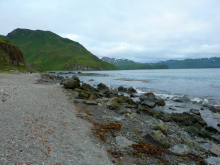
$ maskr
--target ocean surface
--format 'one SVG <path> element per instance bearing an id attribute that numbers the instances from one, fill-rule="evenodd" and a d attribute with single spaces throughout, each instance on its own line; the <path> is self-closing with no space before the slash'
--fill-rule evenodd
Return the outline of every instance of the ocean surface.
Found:
<path id="1" fill-rule="evenodd" d="M 83 74 L 80 75 L 80 80 L 91 85 L 97 85 L 102 82 L 111 88 L 116 89 L 120 86 L 129 87 L 133 87 L 138 90 L 139 95 L 146 92 L 152 92 L 156 94 L 156 96 L 166 100 L 166 107 L 160 110 L 171 113 L 170 107 L 174 107 L 175 111 L 180 112 L 189 111 L 189 108 L 201 109 L 202 105 L 206 104 L 209 105 L 213 105 L 220 108 L 220 68 L 211 68 L 209 69 L 168 69 L 146 70 L 128 70 L 106 71 L 82 71 Z M 202 114 L 206 119 L 206 122 L 216 127 L 216 123 L 220 123 L 220 114 L 214 114 L 209 111 L 203 111 Z M 182 99 L 189 100 L 188 104 L 184 104 L 173 101 L 177 99 Z M 75 74 L 68 74 L 64 76 L 70 77 Z M 95 81 L 88 81 L 92 79 Z"/>

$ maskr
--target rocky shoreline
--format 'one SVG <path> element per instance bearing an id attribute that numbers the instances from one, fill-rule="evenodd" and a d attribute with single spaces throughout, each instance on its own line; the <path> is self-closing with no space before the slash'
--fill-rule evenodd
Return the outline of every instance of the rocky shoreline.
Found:
<path id="1" fill-rule="evenodd" d="M 59 81 L 61 85 L 63 85 L 66 91 L 77 108 L 78 113 L 77 117 L 84 119 L 93 124 L 92 132 L 100 141 L 100 142 L 107 150 L 113 163 L 118 164 L 193 164 L 220 164 L 220 132 L 212 126 L 207 126 L 198 109 L 191 109 L 187 112 L 181 113 L 168 113 L 157 111 L 156 109 L 166 104 L 165 100 L 158 98 L 152 93 L 146 93 L 140 96 L 139 97 L 139 101 L 135 101 L 131 98 L 138 97 L 135 89 L 131 87 L 127 89 L 122 86 L 115 90 L 110 89 L 104 84 L 100 83 L 95 87 L 83 82 L 75 75 L 71 78 L 53 75 L 44 74 L 42 77 L 57 82 Z M 214 107 L 208 107 L 207 105 L 201 108 L 208 108 L 214 113 L 220 113 L 220 110 Z"/>

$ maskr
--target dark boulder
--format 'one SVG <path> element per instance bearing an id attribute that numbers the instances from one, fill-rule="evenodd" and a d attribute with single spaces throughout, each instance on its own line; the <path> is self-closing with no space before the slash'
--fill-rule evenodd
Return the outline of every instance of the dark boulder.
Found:
<path id="1" fill-rule="evenodd" d="M 141 105 L 145 105 L 151 108 L 153 108 L 157 105 L 155 105 L 156 99 L 152 98 L 149 98 L 147 99 L 141 103 Z"/>
<path id="2" fill-rule="evenodd" d="M 84 92 L 80 92 L 78 96 L 82 99 L 88 99 L 89 98 L 91 94 L 89 92 L 83 91 Z"/>
<path id="3" fill-rule="evenodd" d="M 197 129 L 201 129 L 201 127 L 203 127 L 207 125 L 207 124 L 204 120 L 200 115 L 197 115 L 189 113 L 172 113 L 171 116 L 172 120 L 183 125 L 189 126 L 193 126 L 197 128 Z"/>
<path id="4" fill-rule="evenodd" d="M 109 90 L 109 89 L 105 84 L 101 83 L 97 85 L 97 89 L 100 91 Z"/>
<path id="5" fill-rule="evenodd" d="M 112 103 L 114 104 L 108 105 L 108 108 L 111 110 L 122 110 L 122 106 L 121 108 L 120 104 L 116 103 Z"/>
<path id="6" fill-rule="evenodd" d="M 170 141 L 169 140 L 161 131 L 157 130 L 158 131 L 153 131 L 145 136 L 146 140 L 149 142 L 162 147 L 166 149 L 172 147 L 174 144 Z"/>
<path id="7" fill-rule="evenodd" d="M 153 118 L 158 118 L 163 120 L 164 118 L 163 114 L 162 113 L 151 109 L 147 106 L 143 106 L 139 108 L 138 107 L 137 113 L 141 113 L 141 112 L 148 115 L 155 117 Z"/>
<path id="8" fill-rule="evenodd" d="M 164 106 L 165 105 L 165 101 L 162 99 L 158 99 L 145 96 L 146 95 L 142 95 L 138 98 L 143 102 L 140 104 L 145 105 L 149 106 L 147 107 L 153 108 L 157 105 L 160 106 Z"/>
<path id="9" fill-rule="evenodd" d="M 147 93 L 144 94 L 144 95 L 151 98 L 155 98 L 155 94 L 151 92 Z"/>
<path id="10" fill-rule="evenodd" d="M 128 88 L 128 93 L 137 93 L 137 92 L 133 87 L 129 87 L 131 88 Z"/>
<path id="11" fill-rule="evenodd" d="M 118 91 L 123 92 L 127 92 L 127 88 L 124 88 L 123 86 L 119 86 L 121 87 L 118 87 Z"/>
<path id="12" fill-rule="evenodd" d="M 140 101 L 144 101 L 148 99 L 148 97 L 144 95 L 140 95 L 142 96 L 139 96 Z"/>
<path id="13" fill-rule="evenodd" d="M 88 91 L 90 91 L 92 88 L 93 87 L 88 84 L 84 83 L 81 85 L 81 89 Z"/>
<path id="14" fill-rule="evenodd" d="M 80 83 L 80 81 L 78 77 L 74 75 L 70 78 L 77 81 Z"/>
<path id="15" fill-rule="evenodd" d="M 117 97 L 118 95 L 118 91 L 114 90 L 107 90 L 104 94 L 104 96 L 108 98 Z"/>
<path id="16" fill-rule="evenodd" d="M 67 88 L 73 89 L 76 88 L 80 87 L 80 83 L 76 80 L 67 78 L 68 79 L 64 79 L 61 81 L 61 85 L 63 85 Z"/>
<path id="17" fill-rule="evenodd" d="M 207 131 L 215 134 L 218 133 L 218 130 L 211 126 L 206 126 L 208 127 L 205 127 L 206 132 Z"/>
<path id="18" fill-rule="evenodd" d="M 155 105 L 161 106 L 165 106 L 166 103 L 165 102 L 163 99 L 157 99 L 155 103 Z"/>

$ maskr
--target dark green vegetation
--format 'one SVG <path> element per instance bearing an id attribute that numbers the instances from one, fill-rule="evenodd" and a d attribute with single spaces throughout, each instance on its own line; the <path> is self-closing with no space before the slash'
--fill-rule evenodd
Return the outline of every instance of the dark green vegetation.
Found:
<path id="1" fill-rule="evenodd" d="M 23 55 L 19 48 L 15 45 L 4 39 L 0 38 L 0 70 L 13 70 L 17 69 L 18 70 L 27 69 L 23 56 Z"/>
<path id="2" fill-rule="evenodd" d="M 167 65 L 170 69 L 174 69 L 191 68 L 220 68 L 220 58 L 218 57 L 212 57 L 214 58 L 209 58 L 193 59 L 177 60 L 172 60 L 164 61 L 157 63 L 160 64 Z"/>
<path id="3" fill-rule="evenodd" d="M 114 65 L 120 69 L 124 70 L 139 69 L 167 69 L 169 68 L 165 65 L 161 64 L 156 64 L 152 65 L 146 64 L 137 63 L 131 60 L 125 59 L 117 59 L 113 58 L 103 57 L 102 60 L 110 63 Z"/>
<path id="4" fill-rule="evenodd" d="M 25 61 L 29 67 L 38 68 L 45 71 L 54 70 L 115 70 L 118 68 L 113 65 L 108 63 L 101 60 L 83 47 L 82 45 L 69 39 L 60 37 L 56 34 L 49 31 L 44 31 L 38 30 L 34 31 L 26 29 L 16 29 L 4 37 L 5 38 L 14 44 L 18 45 L 22 51 L 24 56 Z"/>

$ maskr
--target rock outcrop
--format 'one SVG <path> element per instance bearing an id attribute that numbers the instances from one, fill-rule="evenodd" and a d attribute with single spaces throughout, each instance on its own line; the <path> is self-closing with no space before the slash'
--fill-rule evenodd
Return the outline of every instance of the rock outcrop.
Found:
<path id="1" fill-rule="evenodd" d="M 4 39 L 1 39 L 0 37 L 0 63 L 1 69 L 7 68 L 9 65 L 9 67 L 20 66 L 26 67 L 25 61 L 24 60 L 23 55 L 19 48 L 15 45 Z"/>

